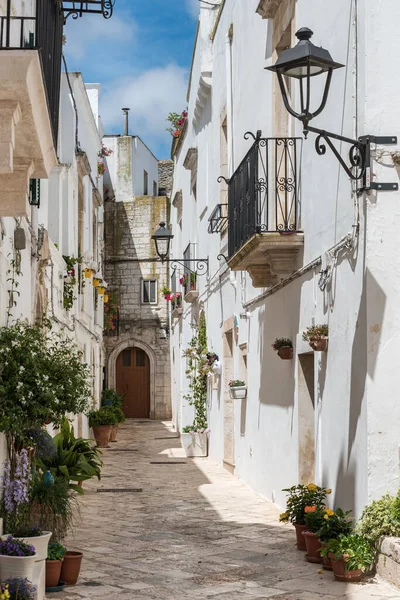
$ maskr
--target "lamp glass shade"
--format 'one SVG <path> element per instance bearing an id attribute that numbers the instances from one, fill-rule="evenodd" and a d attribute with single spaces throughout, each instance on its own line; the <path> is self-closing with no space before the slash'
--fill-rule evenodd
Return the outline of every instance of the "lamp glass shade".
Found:
<path id="1" fill-rule="evenodd" d="M 174 236 L 168 229 L 166 229 L 165 222 L 161 222 L 159 228 L 152 237 L 154 241 L 157 254 L 162 260 L 166 259 L 169 253 L 170 243 Z"/>

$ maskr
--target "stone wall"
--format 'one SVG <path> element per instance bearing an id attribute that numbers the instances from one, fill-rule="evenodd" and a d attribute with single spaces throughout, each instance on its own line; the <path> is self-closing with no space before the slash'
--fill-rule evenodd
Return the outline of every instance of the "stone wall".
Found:
<path id="1" fill-rule="evenodd" d="M 168 323 L 167 304 L 160 293 L 160 287 L 169 281 L 169 265 L 154 261 L 157 257 L 151 237 L 161 220 L 169 221 L 169 201 L 167 197 L 137 196 L 132 200 L 125 202 L 106 201 L 105 207 L 106 239 L 106 255 L 105 278 L 109 285 L 109 290 L 118 296 L 120 309 L 120 324 L 118 336 L 105 336 L 105 342 L 108 362 L 109 386 L 115 385 L 115 381 L 111 381 L 116 366 L 109 362 L 115 362 L 116 356 L 114 349 L 127 347 L 129 340 L 132 346 L 137 342 L 143 345 L 149 355 L 152 366 L 153 396 L 150 400 L 151 417 L 157 419 L 166 419 L 171 417 L 170 369 L 168 341 L 160 338 L 160 327 Z M 141 281 L 144 277 L 158 279 L 158 305 L 141 304 Z"/>
<path id="2" fill-rule="evenodd" d="M 171 198 L 171 193 L 173 184 L 174 164 L 172 160 L 160 160 L 158 163 L 158 178 L 159 194 L 163 194 Z"/>

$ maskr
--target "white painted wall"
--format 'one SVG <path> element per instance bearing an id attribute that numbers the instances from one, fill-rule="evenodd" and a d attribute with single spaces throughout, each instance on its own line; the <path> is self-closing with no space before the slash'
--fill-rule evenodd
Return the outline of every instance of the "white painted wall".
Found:
<path id="1" fill-rule="evenodd" d="M 234 377 L 240 378 L 241 344 L 248 343 L 248 401 L 235 403 L 235 473 L 261 494 L 283 506 L 286 497 L 280 490 L 298 482 L 298 361 L 281 361 L 270 346 L 276 337 L 289 337 L 296 343 L 295 354 L 310 350 L 301 340 L 301 331 L 313 322 L 330 323 L 329 352 L 315 355 L 315 420 L 316 482 L 334 488 L 332 503 L 360 512 L 367 501 L 399 487 L 398 463 L 400 411 L 394 393 L 399 355 L 399 268 L 398 264 L 399 192 L 363 195 L 359 200 L 360 226 L 357 250 L 340 254 L 331 289 L 323 293 L 318 289 L 319 272 L 311 272 L 249 309 L 249 318 L 240 320 L 234 345 Z M 263 69 L 271 64 L 273 24 L 255 13 L 259 0 L 226 0 L 213 43 L 210 39 L 210 10 L 201 7 L 201 28 L 194 58 L 189 95 L 189 128 L 177 156 L 173 192 L 183 191 L 182 229 L 176 223 L 176 209 L 172 209 L 173 255 L 180 257 L 188 242 L 198 242 L 198 257 L 210 256 L 209 278 L 199 277 L 200 303 L 206 312 L 209 346 L 222 357 L 223 321 L 244 312 L 243 303 L 260 294 L 246 273 L 229 273 L 226 263 L 215 258 L 221 251 L 226 253 L 226 238 L 207 233 L 208 216 L 221 197 L 217 179 L 220 167 L 220 118 L 229 103 L 227 63 L 227 34 L 233 24 L 232 55 L 232 146 L 229 151 L 231 169 L 235 170 L 252 143 L 242 137 L 245 132 L 261 129 L 265 137 L 273 136 L 273 75 Z M 400 117 L 396 105 L 400 88 L 387 57 L 393 54 L 398 38 L 394 30 L 400 11 L 397 0 L 387 0 L 384 8 L 368 0 L 355 15 L 355 2 L 344 0 L 322 4 L 317 0 L 296 1 L 295 29 L 308 25 L 314 32 L 313 43 L 327 47 L 335 60 L 347 66 L 335 72 L 330 95 L 325 111 L 315 121 L 315 125 L 351 137 L 368 134 L 400 135 Z M 347 176 L 329 151 L 321 158 L 314 150 L 314 137 L 311 133 L 302 151 L 301 224 L 304 231 L 304 254 L 298 266 L 317 258 L 353 230 L 355 201 Z M 182 353 L 191 337 L 192 305 L 185 304 L 183 320 L 175 324 L 172 336 L 174 419 L 180 428 L 192 421 L 182 399 L 188 388 Z M 209 396 L 210 456 L 221 463 L 223 458 L 223 377 L 220 387 Z M 211 59 L 212 91 L 195 126 L 191 119 L 195 112 L 201 72 Z M 197 203 L 190 194 L 190 172 L 182 167 L 188 148 L 198 147 Z M 398 182 L 399 174 L 387 155 L 373 166 L 379 180 Z M 301 124 L 294 123 L 295 134 L 301 137 Z M 348 147 L 343 144 L 341 150 L 345 157 Z"/>

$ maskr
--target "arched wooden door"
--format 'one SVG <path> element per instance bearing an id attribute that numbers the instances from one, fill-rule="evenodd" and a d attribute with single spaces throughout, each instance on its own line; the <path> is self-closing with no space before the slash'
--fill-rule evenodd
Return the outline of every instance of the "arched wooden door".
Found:
<path id="1" fill-rule="evenodd" d="M 116 371 L 116 389 L 118 393 L 123 395 L 124 399 L 122 409 L 127 418 L 150 418 L 150 362 L 147 353 L 142 349 L 135 347 L 124 349 L 117 358 Z"/>

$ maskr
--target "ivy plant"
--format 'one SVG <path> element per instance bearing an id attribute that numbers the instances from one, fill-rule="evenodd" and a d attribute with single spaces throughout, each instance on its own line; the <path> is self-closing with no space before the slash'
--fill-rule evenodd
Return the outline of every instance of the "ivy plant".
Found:
<path id="1" fill-rule="evenodd" d="M 189 426 L 191 431 L 207 430 L 207 376 L 212 370 L 207 358 L 207 335 L 205 315 L 201 312 L 199 323 L 195 328 L 195 334 L 190 341 L 189 346 L 182 355 L 188 360 L 188 366 L 185 374 L 190 377 L 189 392 L 184 398 L 194 407 L 195 412 L 193 425 Z"/>

